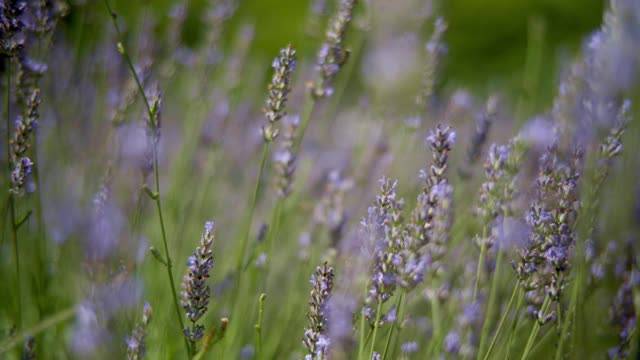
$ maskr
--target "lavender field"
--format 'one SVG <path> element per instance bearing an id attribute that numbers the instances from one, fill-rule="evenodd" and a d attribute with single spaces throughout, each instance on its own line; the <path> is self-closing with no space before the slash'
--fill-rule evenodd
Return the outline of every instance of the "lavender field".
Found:
<path id="1" fill-rule="evenodd" d="M 640 359 L 640 263 L 640 2 L 636 0 L 585 1 L 417 0 L 187 0 L 183 1 L 59 0 L 0 0 L 0 166 L 0 359 L 372 359 Z"/>

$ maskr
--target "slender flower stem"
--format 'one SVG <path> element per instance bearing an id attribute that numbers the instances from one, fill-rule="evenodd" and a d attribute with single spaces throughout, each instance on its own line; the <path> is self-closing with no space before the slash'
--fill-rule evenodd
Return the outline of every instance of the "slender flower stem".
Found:
<path id="1" fill-rule="evenodd" d="M 255 327 L 256 331 L 257 339 L 256 354 L 256 358 L 259 360 L 263 358 L 262 333 L 263 318 L 264 306 L 264 302 L 266 298 L 266 293 L 261 293 L 259 300 L 259 315 L 258 322 Z"/>
<path id="2" fill-rule="evenodd" d="M 17 310 L 16 325 L 19 329 L 22 325 L 22 308 L 20 264 L 16 220 L 16 214 L 15 197 L 11 190 L 11 180 L 8 184 L 10 190 L 9 193 L 9 205 L 10 221 L 15 262 L 16 280 L 16 291 L 18 311 Z M 10 129 L 10 105 L 11 67 L 11 61 L 9 57 L 7 57 L 7 80 L 6 117 L 6 134 L 7 160 L 9 179 L 11 178 L 12 167 L 10 139 L 11 134 Z"/>
<path id="3" fill-rule="evenodd" d="M 314 97 L 310 95 L 305 98 L 307 99 L 304 106 L 301 118 L 301 123 L 299 133 L 294 143 L 293 149 L 292 153 L 298 154 L 304 135 L 308 126 L 309 126 L 310 120 L 313 114 L 317 101 L 313 98 Z"/>
<path id="4" fill-rule="evenodd" d="M 404 310 L 404 290 L 399 296 L 396 307 L 397 307 L 398 315 L 396 319 L 396 325 L 394 326 L 392 325 L 390 330 L 388 334 L 384 350 L 382 357 L 382 360 L 386 359 L 386 358 L 391 341 L 393 333 L 394 328 L 397 327 L 398 331 L 396 337 L 399 337 L 401 328 L 401 323 L 404 316 L 403 312 Z"/>
<path id="5" fill-rule="evenodd" d="M 483 227 L 481 242 L 482 242 L 481 247 L 481 251 L 479 257 L 476 274 L 472 299 L 472 302 L 476 302 L 477 296 L 481 274 L 483 268 L 486 255 L 487 251 L 486 237 L 487 233 L 487 227 L 485 224 Z"/>
<path id="6" fill-rule="evenodd" d="M 495 269 L 493 275 L 492 283 L 489 297 L 487 303 L 487 312 L 482 329 L 479 350 L 478 354 L 482 354 L 484 353 L 489 334 L 490 324 L 495 312 L 496 299 L 501 270 L 504 259 L 504 251 L 498 247 L 498 254 Z"/>
<path id="7" fill-rule="evenodd" d="M 504 359 L 507 360 L 511 360 L 510 354 L 513 347 L 513 343 L 516 337 L 515 335 L 519 322 L 520 318 L 516 312 L 511 324 L 509 335 L 507 343 L 506 351 Z M 520 290 L 516 304 L 515 310 L 519 309 L 522 304 L 524 300 L 525 292 Z"/>
<path id="8" fill-rule="evenodd" d="M 511 309 L 518 294 L 520 289 L 519 282 L 515 285 L 506 310 L 501 318 L 497 329 L 486 353 L 483 359 L 485 360 L 489 359 L 490 356 L 504 325 L 506 319 L 511 311 Z"/>
<path id="9" fill-rule="evenodd" d="M 164 250 L 167 263 L 166 267 L 174 304 L 180 327 L 181 330 L 185 329 L 184 323 L 181 312 L 174 280 L 172 272 L 172 260 L 169 251 L 160 197 L 160 190 L 158 164 L 158 155 L 157 142 L 153 140 L 153 153 L 155 189 L 155 196 L 152 198 L 155 200 L 160 223 Z M 120 42 L 118 49 L 125 60 L 129 69 L 132 74 L 142 97 L 148 113 L 151 131 L 156 134 L 156 124 L 154 120 L 155 116 L 140 80 L 136 72 L 131 59 L 122 42 Z M 123 36 L 117 23 L 116 16 L 109 4 L 108 0 L 105 0 L 105 4 L 110 15 L 113 24 L 118 36 L 119 41 L 123 41 Z M 190 359 L 192 355 L 192 350 L 186 338 L 184 339 Z"/>
<path id="10" fill-rule="evenodd" d="M 361 360 L 364 355 L 365 343 L 365 337 L 366 321 L 366 317 L 364 313 L 364 309 L 361 309 L 360 318 L 360 327 L 359 340 L 358 355 L 356 359 Z"/>
<path id="11" fill-rule="evenodd" d="M 377 335 L 378 330 L 379 328 L 379 324 L 381 317 L 382 304 L 382 300 L 381 297 L 378 297 L 378 303 L 376 315 L 373 332 L 373 336 L 371 346 L 370 354 L 368 358 L 368 359 L 372 359 L 374 353 Z"/>
<path id="12" fill-rule="evenodd" d="M 6 338 L 4 341 L 0 342 L 0 355 L 23 343 L 28 336 L 34 336 L 54 326 L 73 318 L 76 313 L 76 307 L 74 307 L 61 311 L 45 319 L 39 323 L 24 330 L 16 335 Z"/>
<path id="13" fill-rule="evenodd" d="M 243 224 L 244 232 L 240 241 L 240 248 L 237 257 L 235 272 L 237 279 L 235 283 L 232 298 L 232 304 L 235 304 L 240 286 L 242 277 L 241 275 L 243 262 L 250 235 L 251 225 L 252 224 L 258 196 L 260 190 L 269 147 L 269 142 L 264 142 L 260 159 L 258 175 L 253 192 L 251 193 L 251 197 L 249 201 L 249 207 L 247 211 L 245 222 Z"/>
<path id="14" fill-rule="evenodd" d="M 533 328 L 529 337 L 522 356 L 520 360 L 525 360 L 528 356 L 531 350 L 536 338 L 540 328 L 540 322 L 536 318 Z M 549 297 L 550 296 L 546 296 L 544 301 L 539 312 L 544 315 L 551 301 Z"/>
<path id="15" fill-rule="evenodd" d="M 433 324 L 433 334 L 432 338 L 430 342 L 428 354 L 433 355 L 437 350 L 438 352 L 439 345 L 438 343 L 441 339 L 442 326 L 441 319 L 440 303 L 437 298 L 437 294 L 434 294 L 431 298 L 431 305 Z"/>

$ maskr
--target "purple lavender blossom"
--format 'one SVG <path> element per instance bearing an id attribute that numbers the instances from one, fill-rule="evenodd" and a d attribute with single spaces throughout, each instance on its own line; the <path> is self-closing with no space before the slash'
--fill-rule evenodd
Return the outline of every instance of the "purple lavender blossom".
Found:
<path id="1" fill-rule="evenodd" d="M 328 314 L 327 303 L 331 296 L 334 283 L 334 271 L 332 267 L 328 267 L 326 261 L 322 267 L 318 266 L 315 272 L 311 277 L 312 290 L 311 291 L 311 301 L 309 304 L 309 311 L 306 316 L 309 320 L 309 325 L 305 328 L 303 344 L 306 348 L 308 353 L 304 359 L 322 360 L 326 359 L 329 353 L 330 340 L 325 333 L 328 326 Z"/>
<path id="2" fill-rule="evenodd" d="M 185 335 L 190 342 L 194 343 L 203 337 L 204 333 L 204 326 L 196 323 L 206 312 L 211 294 L 211 289 L 207 282 L 209 277 L 209 273 L 213 265 L 213 253 L 212 248 L 214 240 L 214 223 L 210 221 L 205 224 L 205 231 L 201 238 L 200 245 L 190 257 L 187 263 L 188 268 L 188 272 L 185 276 L 182 284 L 181 303 L 186 312 L 187 317 L 192 323 L 191 328 L 184 329 Z"/>

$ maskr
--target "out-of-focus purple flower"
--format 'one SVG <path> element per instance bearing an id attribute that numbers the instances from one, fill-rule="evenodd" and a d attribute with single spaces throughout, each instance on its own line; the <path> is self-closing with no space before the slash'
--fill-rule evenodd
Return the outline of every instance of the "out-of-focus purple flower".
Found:
<path id="1" fill-rule="evenodd" d="M 415 353 L 419 350 L 419 346 L 417 342 L 413 341 L 409 342 L 407 342 L 402 345 L 401 347 L 401 351 L 406 354 L 410 354 Z"/>

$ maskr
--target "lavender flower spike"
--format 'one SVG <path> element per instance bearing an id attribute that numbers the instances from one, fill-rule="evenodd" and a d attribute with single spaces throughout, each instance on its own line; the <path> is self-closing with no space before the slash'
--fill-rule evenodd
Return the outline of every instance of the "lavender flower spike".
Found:
<path id="1" fill-rule="evenodd" d="M 206 282 L 209 277 L 209 273 L 213 265 L 213 256 L 212 248 L 214 240 L 214 223 L 210 221 L 205 223 L 205 233 L 202 235 L 200 245 L 196 250 L 189 258 L 188 263 L 188 272 L 183 279 L 181 296 L 182 298 L 181 303 L 186 312 L 187 318 L 191 321 L 192 325 L 184 330 L 184 334 L 192 344 L 202 338 L 204 334 L 204 326 L 195 323 L 206 313 L 211 293 L 211 288 Z"/>
<path id="2" fill-rule="evenodd" d="M 289 45 L 280 51 L 280 55 L 274 59 L 273 63 L 274 73 L 271 81 L 268 87 L 268 96 L 265 107 L 263 110 L 269 124 L 262 126 L 261 131 L 264 140 L 267 144 L 272 141 L 277 137 L 279 130 L 273 126 L 286 115 L 285 109 L 288 95 L 291 90 L 291 73 L 295 70 L 296 62 L 296 52 L 291 45 Z"/>
<path id="3" fill-rule="evenodd" d="M 332 82 L 334 78 L 348 59 L 349 55 L 349 50 L 344 48 L 344 42 L 349 25 L 352 21 L 354 8 L 357 2 L 356 0 L 340 0 L 337 12 L 331 19 L 326 34 L 325 42 L 322 45 L 317 56 L 317 79 L 311 88 L 312 94 L 316 98 L 332 97 L 333 92 Z"/>
<path id="4" fill-rule="evenodd" d="M 330 342 L 325 333 L 327 328 L 327 318 L 326 305 L 332 291 L 334 282 L 334 268 L 328 267 L 326 261 L 321 268 L 319 265 L 311 278 L 312 286 L 310 307 L 307 316 L 309 323 L 305 330 L 303 343 L 307 349 L 307 354 L 304 360 L 322 360 L 327 359 Z"/>
<path id="5" fill-rule="evenodd" d="M 137 323 L 131 334 L 124 339 L 127 346 L 127 360 L 138 360 L 143 358 L 146 352 L 146 345 L 145 340 L 147 333 L 148 326 L 152 316 L 152 309 L 149 303 L 145 302 L 143 309 L 142 319 L 141 323 Z"/>

